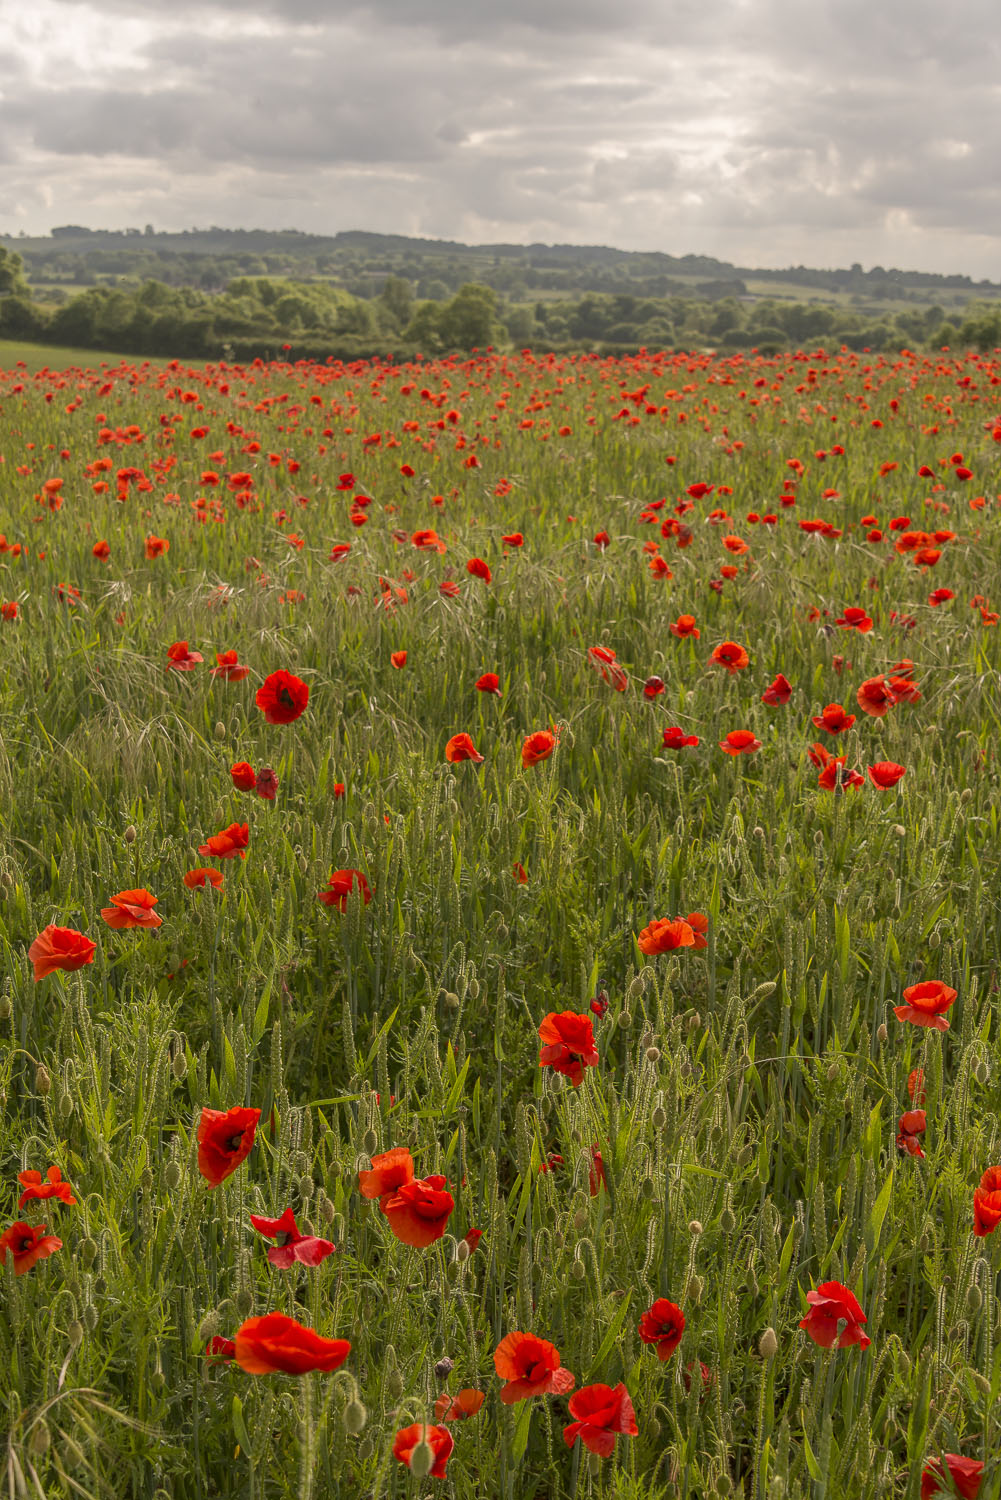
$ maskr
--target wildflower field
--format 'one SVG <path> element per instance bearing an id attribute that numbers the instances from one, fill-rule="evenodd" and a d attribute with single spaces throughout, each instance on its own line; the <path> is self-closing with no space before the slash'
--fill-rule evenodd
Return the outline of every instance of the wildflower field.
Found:
<path id="1" fill-rule="evenodd" d="M 999 902 L 1001 363 L 971 353 L 565 356 L 487 354 L 409 364 L 147 366 L 0 371 L 0 1487 L 19 1497 L 498 1497 L 503 1500 L 997 1496 L 1001 1485 Z"/>

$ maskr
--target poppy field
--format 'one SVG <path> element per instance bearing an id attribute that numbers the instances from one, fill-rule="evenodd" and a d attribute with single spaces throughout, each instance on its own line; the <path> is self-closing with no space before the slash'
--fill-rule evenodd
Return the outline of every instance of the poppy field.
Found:
<path id="1" fill-rule="evenodd" d="M 1001 1483 L 1001 1082 L 998 1075 L 1001 365 L 985 354 L 555 355 L 493 352 L 390 364 L 127 365 L 0 374 L 0 1486 L 19 1497 L 472 1497 L 637 1500 L 997 1497 Z"/>

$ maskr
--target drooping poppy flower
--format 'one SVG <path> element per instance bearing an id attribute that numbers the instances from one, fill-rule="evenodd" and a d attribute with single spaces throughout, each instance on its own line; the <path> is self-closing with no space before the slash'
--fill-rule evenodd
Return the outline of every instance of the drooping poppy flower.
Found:
<path id="1" fill-rule="evenodd" d="M 842 793 L 846 787 L 856 787 L 864 785 L 864 778 L 858 770 L 846 768 L 847 756 L 828 758 L 818 778 L 818 788 Z"/>
<path id="2" fill-rule="evenodd" d="M 521 548 L 524 543 L 523 533 L 518 532 L 502 535 L 502 542 L 506 545 L 515 548 Z"/>
<path id="3" fill-rule="evenodd" d="M 250 667 L 239 663 L 237 651 L 231 649 L 220 653 L 216 653 L 216 665 L 211 671 L 211 677 L 228 681 L 239 681 L 249 675 Z"/>
<path id="4" fill-rule="evenodd" d="M 46 1258 L 62 1247 L 62 1241 L 55 1236 L 45 1234 L 46 1225 L 31 1226 L 19 1220 L 0 1235 L 0 1267 L 5 1265 L 8 1252 L 12 1255 L 15 1276 L 20 1277 L 33 1267 L 38 1260 Z"/>
<path id="5" fill-rule="evenodd" d="M 125 929 L 138 927 L 155 929 L 162 925 L 162 918 L 152 910 L 158 899 L 144 888 L 120 891 L 111 898 L 112 906 L 101 909 L 101 916 L 108 926 L 114 929 Z"/>
<path id="6" fill-rule="evenodd" d="M 211 867 L 200 867 L 185 872 L 183 879 L 184 884 L 190 889 L 203 888 L 208 884 L 216 889 L 220 889 L 224 882 L 223 873 Z"/>
<path id="7" fill-rule="evenodd" d="M 486 672 L 476 681 L 476 687 L 478 691 L 498 696 L 503 696 L 499 683 L 499 678 L 497 674 L 492 672 Z"/>
<path id="8" fill-rule="evenodd" d="M 371 1200 L 388 1198 L 403 1185 L 414 1180 L 414 1165 L 409 1148 L 399 1147 L 371 1158 L 371 1169 L 359 1171 L 359 1190 L 364 1198 Z"/>
<path id="9" fill-rule="evenodd" d="M 336 1249 L 333 1243 L 322 1238 L 301 1234 L 298 1229 L 292 1209 L 287 1208 L 279 1218 L 271 1219 L 251 1214 L 250 1221 L 255 1230 L 265 1237 L 277 1242 L 267 1250 L 267 1257 L 270 1263 L 281 1269 L 287 1269 L 297 1262 L 309 1266 L 316 1266 Z"/>
<path id="10" fill-rule="evenodd" d="M 352 1348 L 348 1340 L 326 1338 L 282 1313 L 272 1312 L 263 1316 L 249 1318 L 238 1329 L 234 1340 L 236 1361 L 245 1372 L 252 1374 L 282 1373 L 299 1375 L 314 1371 L 333 1372 L 343 1364 Z"/>
<path id="11" fill-rule="evenodd" d="M 494 1362 L 497 1375 L 505 1382 L 500 1391 L 502 1403 L 509 1405 L 540 1395 L 550 1394 L 563 1395 L 572 1390 L 575 1384 L 575 1376 L 562 1366 L 561 1356 L 553 1344 L 533 1334 L 514 1330 L 503 1338 L 494 1353 Z"/>
<path id="12" fill-rule="evenodd" d="M 761 696 L 761 701 L 770 706 L 781 706 L 788 703 L 792 690 L 791 685 L 783 673 L 778 673 L 771 684 Z"/>
<path id="13" fill-rule="evenodd" d="M 467 562 L 466 569 L 469 574 L 488 584 L 492 581 L 492 575 L 491 570 L 487 563 L 481 558 L 475 557 Z"/>
<path id="14" fill-rule="evenodd" d="M 44 1184 L 39 1170 L 27 1170 L 18 1174 L 18 1181 L 24 1189 L 17 1203 L 19 1209 L 30 1201 L 56 1199 L 70 1206 L 75 1206 L 77 1202 L 70 1184 L 62 1178 L 60 1168 L 54 1164 L 47 1171 Z"/>
<path id="15" fill-rule="evenodd" d="M 528 883 L 528 875 L 523 864 L 517 861 L 513 867 L 512 875 L 519 884 L 524 885 Z"/>
<path id="16" fill-rule="evenodd" d="M 682 919 L 661 918 L 653 921 L 644 928 L 637 938 L 637 944 L 641 951 L 648 956 L 653 956 L 667 952 L 671 952 L 683 947 L 692 947 L 696 945 L 695 934 L 690 924 Z"/>
<path id="17" fill-rule="evenodd" d="M 231 778 L 235 787 L 242 791 L 253 791 L 256 784 L 256 774 L 252 765 L 244 761 L 236 763 L 231 767 Z"/>
<path id="18" fill-rule="evenodd" d="M 427 1478 L 446 1478 L 447 1463 L 454 1447 L 454 1439 L 445 1426 L 413 1424 L 396 1432 L 393 1447 L 393 1456 L 409 1468 L 415 1449 L 422 1443 L 429 1445 L 434 1456 L 434 1461 Z"/>
<path id="19" fill-rule="evenodd" d="M 73 971 L 93 962 L 96 945 L 92 940 L 76 930 L 48 924 L 28 948 L 28 957 L 33 965 L 35 982 L 39 981 L 56 970 Z"/>
<path id="20" fill-rule="evenodd" d="M 467 760 L 479 763 L 485 759 L 476 749 L 471 737 L 468 733 L 463 732 L 452 736 L 445 745 L 445 758 L 448 763 L 457 763 Z"/>
<path id="21" fill-rule="evenodd" d="M 709 659 L 714 663 L 722 666 L 732 675 L 748 666 L 749 658 L 747 651 L 738 643 L 731 641 L 724 641 L 715 647 Z"/>
<path id="22" fill-rule="evenodd" d="M 483 1236 L 483 1231 L 475 1227 L 471 1227 L 462 1238 L 471 1253 L 475 1251 L 479 1243 Z"/>
<path id="23" fill-rule="evenodd" d="M 865 680 L 857 689 L 857 702 L 864 712 L 874 717 L 884 717 L 888 708 L 897 703 L 897 698 L 883 675 Z"/>
<path id="24" fill-rule="evenodd" d="M 203 661 L 202 655 L 197 652 L 189 651 L 187 640 L 181 640 L 173 643 L 168 649 L 166 670 L 192 671 L 195 666 Z"/>
<path id="25" fill-rule="evenodd" d="M 605 646 L 597 646 L 588 648 L 588 657 L 591 664 L 600 674 L 604 681 L 611 684 L 617 691 L 625 691 L 628 687 L 628 677 L 625 671 L 617 661 L 615 651 Z"/>
<path id="26" fill-rule="evenodd" d="M 810 1312 L 798 1323 L 816 1344 L 824 1349 L 843 1348 L 858 1344 L 863 1351 L 872 1341 L 861 1329 L 867 1318 L 853 1293 L 842 1284 L 831 1281 L 823 1283 L 806 1294 Z M 845 1326 L 838 1336 L 838 1325 L 843 1322 Z"/>
<path id="27" fill-rule="evenodd" d="M 199 1170 L 211 1188 L 217 1187 L 237 1169 L 252 1149 L 261 1111 L 257 1109 L 237 1106 L 224 1112 L 206 1107 L 202 1109 L 197 1133 Z"/>
<path id="28" fill-rule="evenodd" d="M 393 1192 L 380 1198 L 380 1208 L 387 1220 L 394 1236 L 403 1243 L 416 1248 L 426 1248 L 443 1236 L 455 1205 L 444 1175 L 433 1175 L 423 1179 L 414 1179 L 404 1182 Z"/>
<path id="29" fill-rule="evenodd" d="M 258 796 L 265 800 L 275 801 L 278 786 L 277 775 L 271 767 L 262 767 L 257 773 L 254 787 Z"/>
<path id="30" fill-rule="evenodd" d="M 898 1122 L 896 1142 L 897 1151 L 921 1158 L 925 1158 L 918 1137 L 926 1131 L 926 1113 L 922 1108 L 903 1112 Z"/>
<path id="31" fill-rule="evenodd" d="M 268 723 L 282 725 L 290 723 L 299 718 L 307 706 L 309 698 L 309 687 L 304 681 L 283 669 L 279 669 L 268 676 L 257 690 L 255 700 L 257 707 L 263 712 Z"/>
<path id="32" fill-rule="evenodd" d="M 938 980 L 929 980 L 903 989 L 904 1005 L 894 1007 L 894 1013 L 898 1019 L 910 1022 L 919 1026 L 944 1031 L 949 1029 L 949 1023 L 944 1018 L 944 1012 L 950 1008 L 957 997 L 957 991 Z"/>
<path id="33" fill-rule="evenodd" d="M 347 910 L 348 898 L 352 889 L 356 887 L 361 891 L 363 903 L 366 907 L 373 897 L 365 875 L 357 869 L 342 869 L 332 872 L 328 879 L 327 888 L 318 893 L 317 900 L 328 906 L 335 906 L 343 915 Z"/>
<path id="34" fill-rule="evenodd" d="M 976 1237 L 985 1237 L 994 1232 L 1001 1220 L 1001 1167 L 991 1166 L 983 1173 L 980 1183 L 974 1192 L 974 1225 L 973 1232 Z"/>
<path id="35" fill-rule="evenodd" d="M 948 1494 L 953 1492 L 964 1500 L 978 1500 L 985 1466 L 982 1461 L 955 1454 L 944 1454 L 944 1462 L 948 1477 L 943 1472 L 942 1461 L 938 1457 L 929 1459 L 923 1467 L 921 1474 L 920 1500 L 929 1500 L 936 1494 Z"/>
<path id="36" fill-rule="evenodd" d="M 401 669 L 406 665 L 407 659 L 407 650 L 393 651 L 390 656 L 391 664 L 397 670 Z"/>
<path id="37" fill-rule="evenodd" d="M 485 1393 L 474 1388 L 462 1388 L 454 1396 L 444 1391 L 437 1399 L 434 1410 L 436 1421 L 447 1423 L 466 1420 L 477 1414 L 484 1403 Z"/>
<path id="38" fill-rule="evenodd" d="M 613 1388 L 603 1384 L 594 1384 L 582 1388 L 571 1397 L 568 1404 L 570 1413 L 576 1420 L 564 1428 L 564 1442 L 571 1448 L 579 1438 L 590 1451 L 602 1457 L 611 1456 L 619 1435 L 636 1436 L 638 1432 L 634 1409 L 625 1385 L 621 1382 Z"/>
<path id="39" fill-rule="evenodd" d="M 249 845 L 249 823 L 238 824 L 234 822 L 225 829 L 209 837 L 205 843 L 197 847 L 200 854 L 221 859 L 246 858 L 246 851 Z"/>
<path id="40" fill-rule="evenodd" d="M 685 1317 L 680 1307 L 666 1298 L 658 1298 L 641 1317 L 638 1327 L 639 1336 L 644 1343 L 655 1346 L 659 1360 L 666 1361 L 679 1345 L 685 1326 Z"/>
<path id="41" fill-rule="evenodd" d="M 699 743 L 699 737 L 694 735 L 687 735 L 679 726 L 672 726 L 665 729 L 663 733 L 663 746 L 668 749 L 681 749 L 687 747 L 696 747 Z"/>
<path id="42" fill-rule="evenodd" d="M 696 640 L 700 638 L 700 631 L 697 626 L 695 616 L 690 614 L 681 614 L 675 622 L 669 624 L 670 633 L 678 638 L 690 637 Z"/>
<path id="43" fill-rule="evenodd" d="M 643 695 L 650 701 L 666 691 L 666 686 L 662 678 L 655 675 L 646 679 L 643 686 Z"/>
<path id="44" fill-rule="evenodd" d="M 592 1023 L 589 1015 L 565 1011 L 560 1013 L 549 1013 L 539 1025 L 538 1034 L 543 1044 L 539 1056 L 539 1066 L 549 1067 L 569 1078 L 576 1089 L 582 1083 L 585 1067 L 598 1065 L 599 1057 L 595 1044 Z"/>
<path id="45" fill-rule="evenodd" d="M 719 747 L 726 753 L 732 756 L 754 753 L 762 748 L 761 743 L 750 730 L 735 730 L 727 733 L 726 740 L 719 742 Z"/>
<path id="46" fill-rule="evenodd" d="M 869 778 L 873 785 L 881 789 L 889 789 L 896 785 L 906 773 L 906 768 L 896 763 L 890 762 L 880 762 L 867 768 Z"/>
<path id="47" fill-rule="evenodd" d="M 907 1082 L 907 1089 L 909 1098 L 915 1106 L 922 1106 L 926 1101 L 926 1093 L 924 1083 L 924 1074 L 922 1068 L 915 1068 L 910 1072 Z"/>
<path id="48" fill-rule="evenodd" d="M 845 609 L 843 616 L 836 619 L 835 623 L 842 628 L 853 629 L 861 633 L 868 633 L 873 627 L 873 621 L 864 610 L 858 607 L 850 607 Z"/>
<path id="49" fill-rule="evenodd" d="M 596 1144 L 591 1147 L 591 1161 L 588 1168 L 589 1188 L 589 1196 L 593 1198 L 598 1196 L 599 1191 L 603 1187 L 607 1190 L 607 1182 L 602 1155 Z"/>
<path id="50" fill-rule="evenodd" d="M 814 765 L 823 768 L 830 762 L 832 758 L 829 751 L 821 744 L 814 742 L 807 752 L 809 758 Z"/>
<path id="51" fill-rule="evenodd" d="M 847 713 L 840 703 L 827 704 L 819 716 L 812 716 L 812 723 L 818 729 L 823 730 L 833 735 L 839 734 L 850 728 L 856 721 L 856 716 Z"/>
<path id="52" fill-rule="evenodd" d="M 549 758 L 552 754 L 556 745 L 556 738 L 549 730 L 538 730 L 527 736 L 522 746 L 522 765 L 525 769 Z"/>

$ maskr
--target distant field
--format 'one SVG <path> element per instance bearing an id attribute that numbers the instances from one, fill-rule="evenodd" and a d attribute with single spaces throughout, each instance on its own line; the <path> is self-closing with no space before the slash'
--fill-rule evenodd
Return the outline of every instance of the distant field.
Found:
<path id="1" fill-rule="evenodd" d="M 125 356 L 111 351 L 83 349 L 26 342 L 0 340 L 0 369 L 12 369 L 21 361 L 32 371 L 47 368 L 57 370 L 74 366 L 95 369 L 106 363 L 118 364 Z M 138 362 L 161 365 L 167 362 L 162 358 L 153 358 L 148 361 Z"/>

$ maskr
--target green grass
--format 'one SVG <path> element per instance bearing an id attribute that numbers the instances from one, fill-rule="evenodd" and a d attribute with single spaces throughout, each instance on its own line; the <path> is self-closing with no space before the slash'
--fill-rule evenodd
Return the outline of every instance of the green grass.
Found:
<path id="1" fill-rule="evenodd" d="M 77 349 L 45 344 L 0 339 L 0 371 L 11 370 L 22 362 L 32 373 L 43 369 L 59 371 L 74 367 L 96 370 L 103 364 L 119 364 L 127 357 L 110 351 L 87 349 Z M 168 362 L 164 358 L 152 357 L 147 361 L 139 361 L 159 368 Z"/>
<path id="2" fill-rule="evenodd" d="M 0 1160 L 4 1222 L 45 1222 L 63 1247 L 3 1287 L 0 1356 L 12 1495 L 348 1497 L 428 1494 L 391 1455 L 396 1430 L 432 1418 L 440 1391 L 485 1391 L 434 1491 L 457 1500 L 720 1495 L 917 1500 L 924 1461 L 944 1451 L 987 1460 L 993 1494 L 1001 1363 L 996 1343 L 997 1237 L 973 1238 L 973 1188 L 999 1158 L 997 1048 L 999 631 L 967 602 L 979 593 L 996 609 L 1001 557 L 994 365 L 891 357 L 536 361 L 498 357 L 388 372 L 219 368 L 0 380 L 1 602 L 18 602 L 17 620 L 0 619 Z M 515 1329 L 551 1340 L 579 1385 L 625 1382 L 639 1426 L 604 1459 L 565 1445 L 566 1396 L 503 1406 L 492 1352 Z M 273 1309 L 353 1346 L 342 1372 L 296 1377 L 206 1363 L 207 1341 Z M 409 1145 L 419 1175 L 444 1174 L 456 1203 L 444 1236 L 424 1250 L 401 1245 L 357 1183 L 373 1154 Z M 581 1088 L 539 1066 L 539 1024 L 549 1012 L 588 1011 L 600 986 L 610 999 Z M 208 1188 L 196 1164 L 201 1109 L 260 1108 L 255 1149 L 221 1187 Z M 866 1313 L 870 1347 L 822 1352 L 799 1329 L 809 1290 L 830 1279 L 851 1287 Z M 316 1268 L 274 1269 L 248 1219 L 284 1210 L 338 1248 Z M 49 922 L 86 932 L 98 945 L 93 964 L 35 982 L 26 950 Z M 850 767 L 895 760 L 907 768 L 897 789 L 823 790 L 806 751 L 821 740 Z M 871 719 L 855 703 L 858 684 L 911 657 L 921 697 Z M 635 939 L 655 917 L 708 915 L 708 946 L 647 958 Z M 897 1020 L 903 987 L 938 978 L 959 992 L 944 1033 Z M 254 690 L 279 667 L 309 684 L 309 707 L 293 724 L 267 724 Z M 638 1335 L 639 1317 L 662 1295 L 685 1311 L 682 1346 L 663 1364 Z M 895 1139 L 914 1067 L 927 1079 L 925 1158 L 898 1154 Z M 152 890 L 163 927 L 113 932 L 100 915 L 118 890 Z M 19 1172 L 56 1163 L 80 1200 L 16 1208 Z M 896 549 L 895 516 L 956 533 L 927 570 Z M 374 896 L 341 912 L 316 900 L 333 869 L 363 870 Z M 200 856 L 199 844 L 234 821 L 250 825 L 246 862 Z M 693 531 L 684 548 L 659 529 L 696 481 L 718 487 L 678 517 Z M 276 801 L 234 788 L 231 765 L 274 768 Z M 836 741 L 810 721 L 835 700 L 857 719 Z M 523 770 L 524 737 L 555 726 L 552 758 Z M 232 647 L 252 671 L 241 683 L 211 677 L 214 655 Z M 746 647 L 750 663 L 731 677 L 710 655 L 726 639 Z M 222 891 L 186 889 L 183 872 L 207 864 L 224 872 Z M 446 741 L 468 731 L 484 762 L 445 763 Z M 588 651 L 611 647 L 629 680 L 618 693 Z M 166 669 L 168 647 L 182 639 L 205 660 L 189 673 Z M 746 727 L 762 748 L 733 760 L 717 742 Z M 778 671 L 793 684 L 784 708 L 760 701 Z M 866 634 L 836 625 L 851 604 L 873 617 Z M 670 725 L 700 736 L 697 748 L 664 748 Z M 675 639 L 670 622 L 694 613 L 700 639 Z M 653 542 L 674 574 L 655 578 L 643 545 Z M 364 527 L 350 523 L 352 494 L 371 496 Z M 798 528 L 818 516 L 842 531 L 834 540 Z M 483 672 L 498 672 L 503 697 L 476 691 Z M 467 574 L 471 557 L 489 561 L 490 585 Z M 795 509 L 778 502 L 799 461 Z M 959 451 L 975 477 L 964 484 L 947 460 Z M 63 479 L 57 510 L 43 502 L 49 478 Z M 595 1145 L 607 1185 L 590 1194 Z M 412 545 L 431 526 L 445 553 Z M 147 535 L 171 544 L 149 561 Z"/>

